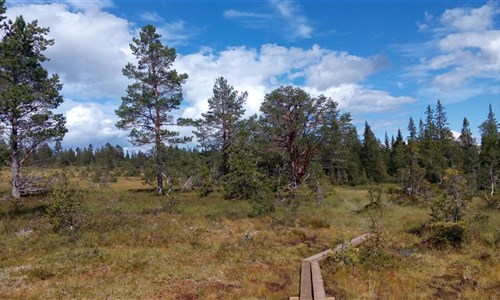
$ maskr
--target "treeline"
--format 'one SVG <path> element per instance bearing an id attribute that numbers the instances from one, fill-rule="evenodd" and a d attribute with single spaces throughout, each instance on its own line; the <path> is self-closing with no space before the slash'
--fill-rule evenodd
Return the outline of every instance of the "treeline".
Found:
<path id="1" fill-rule="evenodd" d="M 221 77 L 216 80 L 213 96 L 209 100 L 209 110 L 198 120 L 193 121 L 198 147 L 193 149 L 167 147 L 160 155 L 165 177 L 173 184 L 181 184 L 191 177 L 194 186 L 203 196 L 219 188 L 227 198 L 273 201 L 277 198 L 289 198 L 290 194 L 302 186 L 318 190 L 320 184 L 349 185 L 389 182 L 398 183 L 401 191 L 409 196 L 431 198 L 436 194 L 436 188 L 441 188 L 452 181 L 455 194 L 482 196 L 492 206 L 498 206 L 498 194 L 500 151 L 499 126 L 491 106 L 485 119 L 480 126 L 481 136 L 479 142 L 473 137 L 468 119 L 464 118 L 460 136 L 456 139 L 448 125 L 445 109 L 439 100 L 434 108 L 429 105 L 425 112 L 425 117 L 417 122 L 410 116 L 408 124 L 408 136 L 404 136 L 399 129 L 397 135 L 380 141 L 366 122 L 363 134 L 359 135 L 349 113 L 339 111 L 337 103 L 323 96 L 314 98 L 301 89 L 293 87 L 282 87 L 268 94 L 262 104 L 260 116 L 255 115 L 246 119 L 242 118 L 247 94 L 238 92 Z M 107 144 L 95 150 L 92 145 L 82 148 L 62 149 L 60 143 L 56 143 L 54 149 L 45 144 L 32 154 L 25 164 L 41 167 L 60 167 L 73 166 L 97 168 L 118 176 L 141 176 L 145 181 L 155 185 L 155 152 L 128 152 L 118 145 Z"/>

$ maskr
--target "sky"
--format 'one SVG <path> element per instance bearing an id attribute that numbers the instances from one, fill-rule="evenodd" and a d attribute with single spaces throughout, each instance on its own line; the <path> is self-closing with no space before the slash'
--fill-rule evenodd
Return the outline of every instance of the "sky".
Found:
<path id="1" fill-rule="evenodd" d="M 63 141 L 63 147 L 84 147 L 91 143 L 97 148 L 107 142 L 129 148 L 127 133 L 114 127 L 118 119 L 114 112 L 120 104 L 129 82 L 122 74 L 122 68 L 129 62 L 135 61 L 128 45 L 144 25 L 153 24 L 161 34 L 163 44 L 178 50 L 174 68 L 179 72 L 188 74 L 189 78 L 183 88 L 184 99 L 180 110 L 174 112 L 176 116 L 197 118 L 208 109 L 208 101 L 216 78 L 222 76 L 239 91 L 247 91 L 246 116 L 257 113 L 266 94 L 283 85 L 296 85 L 314 96 L 322 94 L 338 102 L 341 112 L 350 112 L 361 135 L 366 120 L 379 138 L 396 135 L 399 127 L 405 135 L 410 115 L 418 122 L 429 104 L 434 108 L 439 99 L 444 105 L 450 127 L 455 133 L 460 131 L 464 116 L 469 119 L 473 133 L 479 139 L 478 125 L 486 119 L 489 103 L 500 120 L 500 1 L 401 1 L 359 1 L 328 0 L 304 1 L 254 0 L 199 0 L 195 1 L 125 0 L 7 1 L 7 15 L 10 19 L 22 14 L 26 20 L 38 20 L 39 26 L 51 28 L 49 35 L 56 43 L 44 52 L 51 60 L 44 65 L 48 71 L 59 75 L 64 86 L 62 91 L 65 101 L 57 110 L 66 115 L 68 132 Z M 180 129 L 182 134 L 190 134 L 190 128 Z"/>

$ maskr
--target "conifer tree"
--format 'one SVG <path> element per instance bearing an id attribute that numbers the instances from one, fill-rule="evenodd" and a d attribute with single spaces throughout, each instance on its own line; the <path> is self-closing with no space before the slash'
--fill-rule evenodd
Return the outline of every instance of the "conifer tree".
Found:
<path id="1" fill-rule="evenodd" d="M 179 108 L 182 100 L 182 86 L 188 78 L 188 74 L 180 74 L 171 67 L 176 58 L 176 52 L 174 48 L 170 48 L 162 44 L 161 35 L 156 32 L 156 28 L 151 25 L 147 25 L 142 28 L 139 38 L 134 38 L 130 46 L 133 54 L 137 60 L 137 66 L 129 62 L 123 69 L 123 74 L 134 82 L 127 87 L 127 96 L 122 97 L 122 105 L 115 111 L 120 119 L 116 125 L 119 128 L 129 130 L 130 142 L 137 146 L 152 144 L 154 148 L 152 152 L 155 158 L 157 190 L 159 195 L 163 195 L 163 163 L 166 145 L 187 142 L 188 138 L 180 138 L 178 132 L 171 130 L 171 126 L 176 126 L 180 124 L 170 112 Z"/>
<path id="2" fill-rule="evenodd" d="M 476 188 L 476 180 L 478 168 L 478 155 L 479 151 L 474 138 L 470 129 L 470 124 L 467 118 L 464 118 L 460 136 L 459 135 L 458 142 L 460 147 L 461 153 L 461 173 L 467 177 L 468 182 L 471 187 Z"/>
<path id="3" fill-rule="evenodd" d="M 344 113 L 340 118 L 342 142 L 342 152 L 340 164 L 343 171 L 342 173 L 346 183 L 349 183 L 354 185 L 358 184 L 362 184 L 366 182 L 366 175 L 362 161 L 362 145 L 360 141 L 356 127 L 352 123 L 352 119 L 350 113 Z"/>
<path id="4" fill-rule="evenodd" d="M 21 183 L 20 170 L 22 164 L 32 152 L 45 143 L 62 139 L 67 131 L 65 127 L 65 117 L 61 114 L 55 114 L 51 111 L 57 108 L 64 100 L 58 93 L 62 88 L 57 75 L 50 76 L 41 64 L 49 60 L 43 53 L 49 46 L 53 45 L 54 41 L 47 39 L 48 29 L 39 27 L 36 20 L 27 24 L 21 15 L 13 21 L 4 22 L 0 25 L 2 33 L 0 43 L 0 119 L 10 147 L 10 157 L 12 173 L 12 196 L 18 199 L 21 195 Z M 5 10 L 3 0 L 0 4 L 0 17 Z"/>
<path id="5" fill-rule="evenodd" d="M 198 131 L 198 136 L 202 135 L 207 141 L 203 141 L 204 143 L 208 142 L 214 146 L 215 150 L 222 152 L 221 174 L 225 175 L 229 170 L 230 147 L 234 140 L 236 123 L 238 122 L 245 111 L 243 107 L 247 98 L 247 92 L 241 93 L 235 90 L 232 86 L 228 84 L 226 78 L 220 77 L 216 79 L 213 89 L 213 96 L 208 99 L 209 109 L 207 113 L 202 115 L 204 119 L 201 125 L 205 131 L 204 134 Z"/>
<path id="6" fill-rule="evenodd" d="M 302 179 L 307 173 L 309 165 L 312 160 L 318 152 L 323 141 L 323 138 L 320 130 L 323 124 L 327 101 L 332 101 L 321 95 L 320 97 L 313 98 L 302 89 L 289 86 L 283 86 L 266 95 L 261 107 L 265 124 L 265 128 L 270 137 L 275 143 L 277 149 L 287 160 L 288 168 L 290 176 L 290 186 L 295 187 L 300 184 Z"/>
<path id="7" fill-rule="evenodd" d="M 418 136 L 417 129 L 415 125 L 414 121 L 412 117 L 410 117 L 408 127 L 409 135 L 408 140 L 417 140 Z"/>
<path id="8" fill-rule="evenodd" d="M 493 198 L 497 192 L 497 186 L 500 179 L 500 171 L 499 173 L 500 165 L 500 135 L 498 129 L 498 124 L 490 103 L 487 119 L 480 125 L 481 137 L 481 142 L 479 158 L 480 168 L 480 183 L 481 187 L 487 190 L 490 198 Z"/>
<path id="9" fill-rule="evenodd" d="M 375 182 L 380 182 L 384 180 L 386 172 L 385 166 L 383 162 L 381 149 L 380 148 L 380 144 L 376 138 L 373 132 L 367 122 L 365 122 L 365 128 L 363 137 L 362 159 L 367 178 Z"/>

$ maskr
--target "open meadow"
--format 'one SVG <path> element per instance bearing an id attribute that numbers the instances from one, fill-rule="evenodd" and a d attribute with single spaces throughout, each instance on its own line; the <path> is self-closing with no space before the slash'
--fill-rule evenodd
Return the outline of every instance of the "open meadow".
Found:
<path id="1" fill-rule="evenodd" d="M 362 209 L 370 202 L 366 188 L 334 187 L 321 203 L 303 203 L 294 216 L 286 208 L 278 206 L 275 212 L 265 216 L 248 218 L 252 206 L 246 201 L 223 200 L 217 192 L 200 199 L 195 192 L 177 192 L 174 200 L 157 196 L 135 177 L 122 177 L 105 188 L 89 188 L 82 202 L 82 213 L 78 217 L 78 228 L 57 233 L 53 231 L 46 212 L 51 196 L 28 197 L 15 201 L 8 197 L 7 185 L 1 185 L 4 196 L 0 204 L 0 299 L 72 299 L 285 299 L 299 294 L 300 260 L 364 233 L 375 231 L 378 236 L 356 250 L 327 258 L 321 263 L 326 293 L 339 299 L 500 299 L 500 264 L 498 248 L 500 244 L 500 211 L 482 209 L 483 203 L 474 200 L 467 211 L 465 242 L 460 246 L 431 247 L 417 231 L 429 218 L 429 210 L 424 203 L 403 203 L 389 193 L 383 193 L 383 209 Z M 81 182 L 75 174 L 71 181 Z"/>

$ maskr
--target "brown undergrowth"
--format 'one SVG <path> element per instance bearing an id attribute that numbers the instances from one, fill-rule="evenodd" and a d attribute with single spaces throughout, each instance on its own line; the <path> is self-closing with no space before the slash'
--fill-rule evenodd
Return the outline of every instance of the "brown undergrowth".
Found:
<path id="1" fill-rule="evenodd" d="M 256 218 L 247 217 L 252 205 L 246 202 L 224 200 L 216 192 L 200 200 L 194 192 L 176 194 L 178 201 L 165 209 L 166 198 L 157 196 L 136 178 L 120 178 L 108 187 L 89 190 L 84 200 L 85 215 L 78 229 L 57 233 L 52 230 L 46 210 L 50 197 L 30 197 L 14 204 L 9 199 L 0 202 L 0 299 L 75 299 L 283 299 L 298 295 L 300 260 L 370 230 L 373 224 L 368 213 L 356 213 L 367 204 L 367 190 L 336 187 L 331 195 L 319 204 L 312 202 L 300 206 L 297 214 L 291 217 L 287 209 L 279 208 L 272 214 Z M 425 207 L 393 204 L 388 206 L 378 222 L 383 230 L 379 245 L 367 245 L 342 257 L 325 261 L 322 268 L 327 293 L 341 299 L 430 299 L 439 298 L 485 299 L 498 297 L 500 267 L 498 254 L 500 219 L 497 211 L 482 211 L 469 228 L 474 231 L 461 248 L 434 249 L 423 246 L 420 237 L 408 232 L 426 220 L 428 213 Z M 372 248 L 377 247 L 378 255 L 369 255 Z"/>

